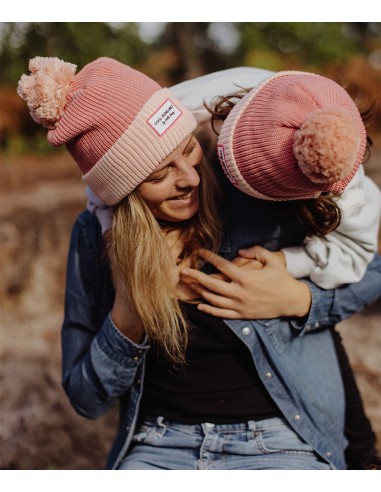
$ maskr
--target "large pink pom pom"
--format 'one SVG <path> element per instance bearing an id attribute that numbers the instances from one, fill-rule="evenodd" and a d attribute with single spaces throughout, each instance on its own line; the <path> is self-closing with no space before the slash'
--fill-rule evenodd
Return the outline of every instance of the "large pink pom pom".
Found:
<path id="1" fill-rule="evenodd" d="M 312 181 L 318 183 L 333 183 L 345 177 L 352 169 L 358 154 L 360 142 L 360 134 L 350 115 L 342 108 L 324 108 L 316 111 L 309 116 L 294 136 L 293 152 L 303 173 Z"/>
<path id="2" fill-rule="evenodd" d="M 32 75 L 23 75 L 19 82 L 17 92 L 22 98 L 26 100 L 30 113 L 34 120 L 49 129 L 53 129 L 63 114 L 67 96 L 70 91 L 70 85 L 74 78 L 76 69 L 76 65 L 65 62 L 55 57 L 34 57 L 29 64 L 29 69 Z"/>

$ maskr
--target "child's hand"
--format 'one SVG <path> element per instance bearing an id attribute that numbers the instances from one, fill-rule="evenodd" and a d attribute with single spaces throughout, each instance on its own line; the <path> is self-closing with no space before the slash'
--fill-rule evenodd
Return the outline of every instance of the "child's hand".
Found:
<path id="1" fill-rule="evenodd" d="M 207 313 L 219 317 L 231 319 L 248 319 L 275 318 L 283 316 L 304 316 L 309 312 L 311 303 L 311 292 L 305 283 L 297 280 L 289 274 L 278 255 L 258 246 L 253 248 L 246 255 L 258 260 L 263 264 L 263 268 L 255 271 L 252 269 L 246 270 L 209 251 L 201 251 L 200 255 L 217 268 L 228 280 L 217 278 L 194 269 L 185 268 L 182 272 L 181 279 L 191 283 L 191 287 L 199 293 L 207 303 L 199 303 L 198 308 Z"/>
<path id="2" fill-rule="evenodd" d="M 246 258 L 248 262 L 249 261 L 251 260 L 254 261 L 259 261 L 259 259 L 255 260 L 254 258 L 258 258 L 257 254 L 258 250 L 258 246 L 254 246 L 249 248 L 239 250 L 239 254 L 241 258 Z M 284 266 L 286 266 L 286 258 L 282 250 L 278 250 L 280 251 L 270 252 L 273 257 L 275 256 L 279 258 Z"/>
<path id="3" fill-rule="evenodd" d="M 259 270 L 263 268 L 263 264 L 259 261 L 255 259 L 245 258 L 241 256 L 237 256 L 232 260 L 231 261 L 233 264 L 241 268 L 242 270 L 249 271 Z M 210 275 L 214 277 L 219 279 L 224 280 L 227 282 L 231 282 L 231 279 L 230 279 L 222 273 L 216 273 Z"/>

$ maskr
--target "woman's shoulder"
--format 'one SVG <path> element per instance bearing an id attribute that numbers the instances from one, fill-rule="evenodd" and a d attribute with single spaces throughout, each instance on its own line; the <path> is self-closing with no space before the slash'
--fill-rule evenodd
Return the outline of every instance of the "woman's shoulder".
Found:
<path id="1" fill-rule="evenodd" d="M 72 228 L 71 241 L 73 247 L 79 248 L 85 246 L 87 250 L 96 251 L 103 248 L 103 239 L 99 222 L 95 216 L 86 209 L 81 212 L 76 219 Z"/>
<path id="2" fill-rule="evenodd" d="M 86 231 L 90 232 L 97 235 L 100 231 L 100 227 L 99 222 L 96 217 L 96 216 L 92 214 L 89 210 L 85 209 L 78 215 L 75 221 L 73 226 L 73 230 L 77 230 L 82 232 Z"/>
<path id="3" fill-rule="evenodd" d="M 80 212 L 75 221 L 75 225 L 78 225 L 78 227 L 96 227 L 97 222 L 98 222 L 94 214 L 91 213 L 88 209 L 84 209 L 84 210 Z"/>

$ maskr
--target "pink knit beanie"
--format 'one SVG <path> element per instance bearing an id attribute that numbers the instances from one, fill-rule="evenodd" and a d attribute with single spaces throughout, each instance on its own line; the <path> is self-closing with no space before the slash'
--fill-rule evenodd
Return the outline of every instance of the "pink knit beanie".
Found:
<path id="1" fill-rule="evenodd" d="M 82 172 L 84 181 L 107 206 L 115 205 L 147 178 L 157 167 L 196 127 L 196 122 L 192 114 L 166 88 L 162 88 L 153 80 L 128 66 L 109 58 L 100 58 L 88 64 L 75 76 L 76 66 L 55 58 L 36 57 L 30 61 L 29 68 L 31 75 L 22 75 L 18 87 L 18 94 L 27 101 L 32 117 L 48 129 L 48 141 L 56 147 L 65 144 Z"/>
<path id="2" fill-rule="evenodd" d="M 224 123 L 219 137 L 217 150 L 220 162 L 227 176 L 233 184 L 246 193 L 255 197 L 270 200 L 289 200 L 315 198 L 323 192 L 341 193 L 353 177 L 362 161 L 366 148 L 366 132 L 359 111 L 348 93 L 339 85 L 333 81 L 318 75 L 301 72 L 279 72 L 245 95 L 233 108 Z"/>

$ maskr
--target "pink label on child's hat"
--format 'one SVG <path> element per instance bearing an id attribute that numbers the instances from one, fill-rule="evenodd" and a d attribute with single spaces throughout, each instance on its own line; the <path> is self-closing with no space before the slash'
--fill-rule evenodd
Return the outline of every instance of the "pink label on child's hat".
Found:
<path id="1" fill-rule="evenodd" d="M 147 122 L 155 131 L 159 136 L 162 136 L 182 114 L 182 112 L 169 98 L 147 119 Z"/>

